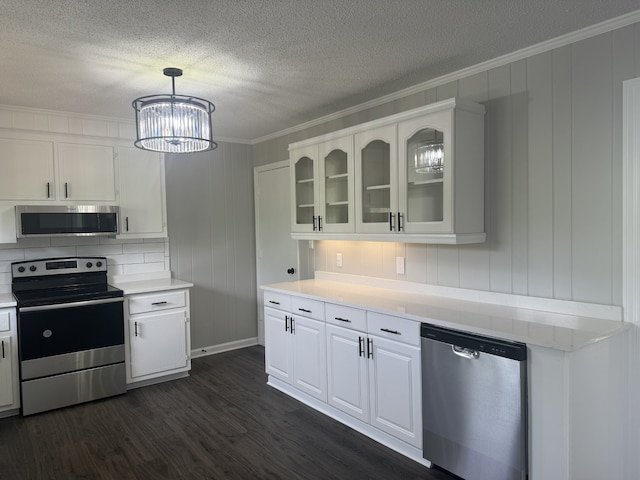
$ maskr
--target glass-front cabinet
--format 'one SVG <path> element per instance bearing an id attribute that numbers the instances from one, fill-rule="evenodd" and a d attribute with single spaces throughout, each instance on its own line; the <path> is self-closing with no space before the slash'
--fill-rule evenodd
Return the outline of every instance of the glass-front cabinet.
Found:
<path id="1" fill-rule="evenodd" d="M 329 134 L 290 146 L 293 184 L 294 206 L 293 237 L 301 239 L 321 239 L 386 241 L 455 244 L 484 242 L 484 106 L 475 103 L 453 98 Z M 296 232 L 309 232 L 311 235 L 295 235 Z"/>
<path id="2" fill-rule="evenodd" d="M 396 219 L 397 205 L 397 157 L 396 124 L 384 126 L 355 134 L 356 172 L 355 188 L 356 192 L 356 231 L 364 233 L 388 233 L 394 231 Z"/>
<path id="3" fill-rule="evenodd" d="M 399 175 L 400 179 L 399 199 L 400 227 L 405 233 L 451 233 L 451 212 L 452 164 L 453 160 L 451 138 L 452 111 L 445 111 L 422 118 L 418 118 L 402 122 L 398 126 L 400 153 Z"/>
<path id="4" fill-rule="evenodd" d="M 317 172 L 318 145 L 312 145 L 291 150 L 290 155 L 291 161 L 292 197 L 292 232 L 314 232 L 318 231 L 316 206 L 319 198 L 317 180 L 316 182 Z"/>
<path id="5" fill-rule="evenodd" d="M 353 147 L 353 136 L 347 136 L 323 142 L 319 146 L 319 166 L 318 179 L 320 183 L 319 188 L 319 217 L 317 227 L 322 232 L 354 232 L 355 221 L 354 216 L 354 192 L 353 188 L 354 170 Z"/>

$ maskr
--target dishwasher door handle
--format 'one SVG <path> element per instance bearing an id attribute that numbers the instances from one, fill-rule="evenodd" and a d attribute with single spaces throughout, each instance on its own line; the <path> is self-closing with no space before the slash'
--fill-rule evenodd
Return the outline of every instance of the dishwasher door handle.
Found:
<path id="1" fill-rule="evenodd" d="M 467 349 L 469 348 L 460 347 L 455 345 L 451 345 L 453 353 L 461 357 L 474 360 L 479 358 L 479 353 L 477 350 Z"/>

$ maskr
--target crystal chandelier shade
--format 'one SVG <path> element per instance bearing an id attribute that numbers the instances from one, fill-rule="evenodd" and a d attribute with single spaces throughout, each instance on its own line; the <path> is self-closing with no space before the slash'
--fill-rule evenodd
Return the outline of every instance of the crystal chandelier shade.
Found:
<path id="1" fill-rule="evenodd" d="M 136 121 L 137 139 L 134 144 L 139 148 L 153 151 L 171 153 L 188 153 L 216 149 L 217 143 L 212 140 L 212 132 L 211 115 L 215 109 L 213 103 L 197 97 L 180 95 L 175 95 L 175 77 L 182 74 L 181 69 L 165 68 L 164 74 L 172 77 L 173 94 L 152 95 L 138 98 L 131 103 L 136 112 Z"/>

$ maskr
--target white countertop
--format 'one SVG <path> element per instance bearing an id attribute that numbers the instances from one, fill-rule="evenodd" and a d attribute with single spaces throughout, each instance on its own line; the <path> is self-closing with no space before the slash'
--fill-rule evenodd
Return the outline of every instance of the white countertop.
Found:
<path id="1" fill-rule="evenodd" d="M 187 288 L 193 287 L 194 283 L 187 282 L 172 278 L 161 278 L 159 279 L 140 280 L 121 282 L 111 282 L 112 285 L 123 290 L 125 295 L 144 293 Z"/>
<path id="2" fill-rule="evenodd" d="M 406 292 L 388 288 L 320 279 L 264 285 L 262 289 L 300 295 L 306 297 L 360 308 L 387 314 L 395 314 L 418 321 L 484 335 L 502 338 L 565 351 L 572 351 L 622 332 L 628 328 L 628 324 L 619 320 L 552 312 L 465 300 L 440 296 Z"/>
<path id="3" fill-rule="evenodd" d="M 12 293 L 0 293 L 0 308 L 9 308 L 14 307 L 16 306 L 16 302 L 14 298 Z"/>

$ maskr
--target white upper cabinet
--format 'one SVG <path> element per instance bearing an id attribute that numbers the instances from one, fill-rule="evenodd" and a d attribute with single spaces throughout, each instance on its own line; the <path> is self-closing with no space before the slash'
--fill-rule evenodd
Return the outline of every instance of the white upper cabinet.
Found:
<path id="1" fill-rule="evenodd" d="M 58 143 L 57 147 L 58 151 L 59 174 L 58 197 L 62 201 L 81 202 L 87 201 L 96 202 L 115 202 L 116 198 L 115 191 L 115 173 L 114 150 L 111 146 L 84 144 Z"/>
<path id="2" fill-rule="evenodd" d="M 319 146 L 318 180 L 320 229 L 325 232 L 353 232 L 355 224 L 354 213 L 354 171 L 353 140 L 352 135 L 323 142 Z"/>
<path id="3" fill-rule="evenodd" d="M 454 98 L 290 145 L 292 166 L 302 159 L 301 153 L 319 148 L 320 167 L 309 157 L 308 181 L 313 187 L 313 197 L 308 193 L 309 204 L 306 220 L 311 228 L 301 229 L 297 223 L 292 230 L 292 237 L 300 239 L 323 239 L 390 241 L 413 243 L 437 243 L 452 244 L 484 242 L 486 237 L 484 230 L 484 109 L 482 105 Z M 323 171 L 325 156 L 334 150 L 323 147 L 339 140 L 348 146 L 349 138 L 353 138 L 354 173 L 353 186 L 353 201 L 329 198 L 330 189 L 324 184 L 335 179 Z M 296 172 L 297 177 L 294 183 L 296 199 L 301 198 L 303 176 Z M 355 230 L 351 226 L 351 217 L 345 217 L 350 210 L 355 213 Z M 340 224 L 327 228 L 330 218 L 340 220 Z M 351 179 L 347 173 L 345 185 L 350 193 Z M 332 209 L 333 217 L 329 213 L 329 207 L 342 205 L 342 210 Z M 297 203 L 299 214 L 304 203 L 301 199 Z"/>
<path id="4" fill-rule="evenodd" d="M 393 231 L 398 202 L 396 125 L 392 124 L 376 128 L 368 129 L 355 135 L 356 167 L 356 179 L 355 184 L 357 204 L 356 225 L 356 231 L 362 233 L 388 233 Z"/>
<path id="5" fill-rule="evenodd" d="M 314 232 L 319 231 L 319 222 L 317 208 L 319 196 L 317 176 L 318 164 L 318 145 L 311 146 L 295 149 L 290 151 L 291 167 L 291 176 L 292 208 L 291 216 L 293 232 Z"/>
<path id="6" fill-rule="evenodd" d="M 13 139 L 1 138 L 0 143 L 0 158 L 2 169 L 0 176 L 0 195 L 3 200 L 29 200 L 42 201 L 53 200 L 55 196 L 54 149 L 53 142 L 47 141 Z"/>
<path id="7" fill-rule="evenodd" d="M 163 156 L 159 153 L 144 151 L 134 147 L 118 147 L 118 176 L 120 215 L 120 238 L 129 235 L 138 237 L 143 236 L 166 237 L 166 200 L 164 186 L 164 163 Z"/>

